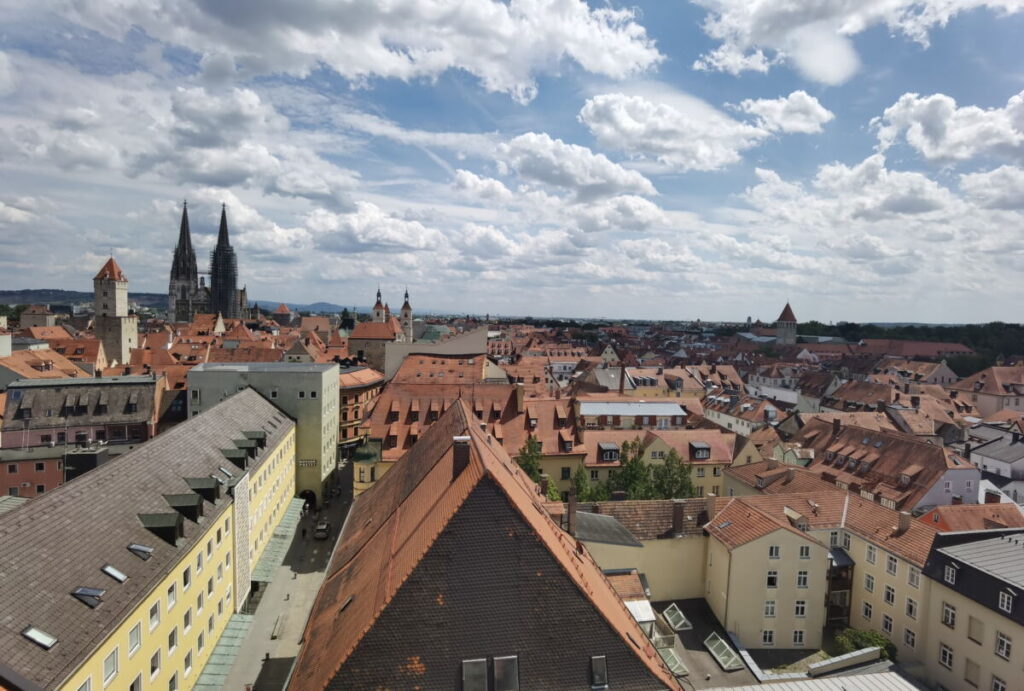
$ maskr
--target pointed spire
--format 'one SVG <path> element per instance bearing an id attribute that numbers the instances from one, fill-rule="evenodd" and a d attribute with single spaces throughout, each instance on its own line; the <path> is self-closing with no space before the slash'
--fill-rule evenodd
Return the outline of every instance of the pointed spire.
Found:
<path id="1" fill-rule="evenodd" d="M 183 206 L 177 251 L 192 251 L 192 246 L 190 236 L 190 230 L 187 209 L 187 200 L 184 200 Z"/>
<path id="2" fill-rule="evenodd" d="M 226 216 L 226 204 L 222 203 L 222 210 L 219 229 L 217 245 L 219 247 L 228 247 L 230 246 Z"/>

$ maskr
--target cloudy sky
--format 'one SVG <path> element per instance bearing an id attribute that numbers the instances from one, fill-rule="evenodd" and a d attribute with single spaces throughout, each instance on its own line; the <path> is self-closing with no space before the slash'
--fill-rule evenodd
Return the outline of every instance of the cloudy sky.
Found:
<path id="1" fill-rule="evenodd" d="M 774 319 L 788 298 L 800 319 L 902 321 L 1020 321 L 1024 279 L 1024 0 L 655 0 L 651 2 L 372 0 L 39 0 L 0 0 L 0 289 L 51 287 L 89 290 L 91 277 L 112 250 L 137 290 L 165 292 L 182 199 L 188 198 L 194 239 L 203 257 L 214 242 L 220 202 L 226 203 L 243 281 L 253 299 L 368 305 L 379 282 L 393 307 L 408 283 L 414 307 L 457 312 L 676 319 Z"/>

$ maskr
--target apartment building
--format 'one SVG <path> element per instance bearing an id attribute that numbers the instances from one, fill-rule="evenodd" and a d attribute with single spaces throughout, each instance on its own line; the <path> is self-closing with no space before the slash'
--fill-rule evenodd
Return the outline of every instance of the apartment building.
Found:
<path id="1" fill-rule="evenodd" d="M 366 430 L 363 424 L 364 419 L 383 387 L 384 378 L 381 373 L 366 367 L 359 366 L 341 367 L 339 377 L 339 443 L 344 457 L 350 456 L 353 450 L 366 440 Z"/>
<path id="2" fill-rule="evenodd" d="M 245 390 L 185 423 L 41 497 L 0 516 L 0 532 L 4 546 L 0 561 L 4 577 L 0 603 L 8 624 L 0 631 L 0 684 L 7 688 L 43 688 L 76 691 L 155 688 L 192 689 L 230 618 L 247 596 L 251 566 L 283 513 L 274 507 L 284 494 L 290 496 L 295 434 L 294 422 L 252 390 Z M 38 557 L 40 544 L 60 554 L 60 568 Z"/>
<path id="3" fill-rule="evenodd" d="M 296 422 L 295 491 L 314 506 L 323 500 L 325 490 L 329 488 L 334 480 L 333 474 L 337 466 L 339 423 L 340 387 L 339 365 L 333 363 L 203 363 L 192 368 L 188 375 L 188 407 L 190 417 L 199 414 L 250 386 Z"/>

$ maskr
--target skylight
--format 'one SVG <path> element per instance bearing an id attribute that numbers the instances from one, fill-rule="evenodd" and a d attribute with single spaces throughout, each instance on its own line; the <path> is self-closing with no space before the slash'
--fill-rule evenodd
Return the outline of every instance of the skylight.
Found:
<path id="1" fill-rule="evenodd" d="M 76 598 L 91 608 L 95 608 L 101 604 L 103 595 L 105 594 L 105 590 L 101 589 L 86 587 L 77 587 L 71 594 Z"/>
<path id="2" fill-rule="evenodd" d="M 58 642 L 57 638 L 38 629 L 30 626 L 25 629 L 21 632 L 23 636 L 45 649 L 49 650 Z"/>
<path id="3" fill-rule="evenodd" d="M 732 525 L 732 521 L 726 521 L 716 526 L 720 529 L 724 529 Z"/>
<path id="4" fill-rule="evenodd" d="M 145 561 L 151 557 L 153 552 L 153 548 L 144 545 L 133 543 L 128 546 L 129 551 Z"/>
<path id="5" fill-rule="evenodd" d="M 232 473 L 223 467 L 219 466 L 218 469 L 227 476 L 231 478 L 235 477 Z"/>
<path id="6" fill-rule="evenodd" d="M 127 575 L 115 567 L 109 564 L 106 564 L 100 569 L 106 574 L 120 583 L 124 582 L 128 579 Z"/>

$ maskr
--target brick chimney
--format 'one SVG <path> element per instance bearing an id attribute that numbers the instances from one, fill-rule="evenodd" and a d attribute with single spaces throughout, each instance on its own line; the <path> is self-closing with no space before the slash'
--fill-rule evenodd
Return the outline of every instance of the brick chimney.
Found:
<path id="1" fill-rule="evenodd" d="M 682 537 L 683 533 L 683 527 L 685 519 L 685 510 L 686 504 L 684 500 L 674 498 L 672 510 L 672 533 L 673 537 Z"/>
<path id="2" fill-rule="evenodd" d="M 912 517 L 910 513 L 906 511 L 902 511 L 899 513 L 898 524 L 898 531 L 901 535 L 910 529 Z"/>
<path id="3" fill-rule="evenodd" d="M 920 407 L 920 403 L 921 401 L 920 396 L 916 395 L 912 395 L 910 399 L 911 401 L 911 407 L 916 409 Z"/>
<path id="4" fill-rule="evenodd" d="M 778 461 L 774 458 L 771 457 L 767 459 L 767 470 L 774 470 L 779 467 Z"/>
<path id="5" fill-rule="evenodd" d="M 569 491 L 567 511 L 567 530 L 574 538 L 576 535 L 576 521 L 577 499 L 575 483 L 571 483 Z"/>
<path id="6" fill-rule="evenodd" d="M 455 436 L 453 439 L 453 466 L 452 477 L 453 481 L 468 467 L 470 458 L 470 436 Z"/>
<path id="7" fill-rule="evenodd" d="M 539 489 L 541 494 L 546 497 L 548 492 L 550 481 L 550 476 L 546 473 L 542 473 L 540 477 Z"/>
<path id="8" fill-rule="evenodd" d="M 713 520 L 716 514 L 715 504 L 716 498 L 716 494 L 710 493 L 705 496 L 705 512 L 707 516 L 707 521 L 709 522 Z"/>
<path id="9" fill-rule="evenodd" d="M 525 406 L 524 402 L 525 398 L 525 385 L 522 383 L 517 383 L 515 390 L 515 401 L 517 414 L 521 414 L 525 411 Z"/>
<path id="10" fill-rule="evenodd" d="M 833 438 L 839 435 L 841 428 L 841 420 L 838 418 L 833 418 L 832 425 L 832 434 Z"/>
<path id="11" fill-rule="evenodd" d="M 999 504 L 1001 501 L 1001 496 L 999 492 L 994 491 L 990 490 L 986 490 L 984 494 L 984 504 Z"/>
<path id="12" fill-rule="evenodd" d="M 787 468 L 785 473 L 785 477 L 784 482 L 789 483 L 793 481 L 795 476 L 795 470 L 792 468 Z"/>

